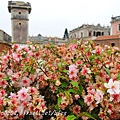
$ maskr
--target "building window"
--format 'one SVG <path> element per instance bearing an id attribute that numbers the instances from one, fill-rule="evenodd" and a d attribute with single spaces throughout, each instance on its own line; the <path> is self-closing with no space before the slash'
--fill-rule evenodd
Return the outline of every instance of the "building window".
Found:
<path id="1" fill-rule="evenodd" d="M 111 47 L 114 47 L 115 45 L 115 43 L 111 43 Z"/>
<path id="2" fill-rule="evenodd" d="M 81 32 L 81 37 L 83 37 L 83 32 Z"/>
<path id="3" fill-rule="evenodd" d="M 89 36 L 92 36 L 92 32 L 90 30 L 89 32 Z"/>
<path id="4" fill-rule="evenodd" d="M 102 32 L 102 36 L 104 36 L 104 32 Z"/>
<path id="5" fill-rule="evenodd" d="M 96 37 L 101 36 L 101 32 L 97 32 L 96 35 Z"/>
<path id="6" fill-rule="evenodd" d="M 21 26 L 21 23 L 19 23 L 19 26 Z"/>
<path id="7" fill-rule="evenodd" d="M 101 44 L 97 43 L 96 45 L 99 46 Z"/>
<path id="8" fill-rule="evenodd" d="M 21 14 L 21 12 L 18 13 Z"/>
<path id="9" fill-rule="evenodd" d="M 96 32 L 94 30 L 93 35 L 94 36 L 96 36 Z"/>
<path id="10" fill-rule="evenodd" d="M 120 30 L 120 23 L 119 25 L 119 32 Z"/>

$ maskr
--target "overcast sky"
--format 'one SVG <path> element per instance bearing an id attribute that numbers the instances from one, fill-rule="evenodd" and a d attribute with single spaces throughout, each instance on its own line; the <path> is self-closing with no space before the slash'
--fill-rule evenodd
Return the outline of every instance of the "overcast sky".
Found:
<path id="1" fill-rule="evenodd" d="M 32 9 L 31 13 L 29 16 L 29 34 L 30 36 L 34 35 L 34 36 L 39 34 L 39 33 L 44 36 L 54 36 L 63 37 L 63 35 L 66 27 L 68 30 L 69 31 L 82 25 L 83 24 L 92 24 L 97 25 L 99 22 L 102 26 L 106 26 L 111 24 L 110 23 L 112 15 L 115 16 L 119 16 L 120 14 L 120 0 L 23 0 L 21 1 L 29 2 L 31 3 Z M 0 29 L 4 30 L 6 32 L 11 35 L 11 19 L 10 13 L 9 13 L 7 8 L 8 4 L 8 0 L 0 0 Z M 15 0 L 11 0 L 13 1 Z"/>

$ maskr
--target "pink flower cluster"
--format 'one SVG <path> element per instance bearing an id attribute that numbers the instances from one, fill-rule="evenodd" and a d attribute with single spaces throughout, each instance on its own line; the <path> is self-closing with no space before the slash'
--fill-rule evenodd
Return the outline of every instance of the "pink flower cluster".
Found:
<path id="1" fill-rule="evenodd" d="M 73 64 L 69 66 L 69 78 L 72 80 L 76 80 L 78 71 L 77 66 L 74 64 Z"/>

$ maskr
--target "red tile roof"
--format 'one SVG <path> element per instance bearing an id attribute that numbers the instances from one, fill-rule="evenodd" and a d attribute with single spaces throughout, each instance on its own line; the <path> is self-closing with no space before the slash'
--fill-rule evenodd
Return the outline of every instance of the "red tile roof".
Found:
<path id="1" fill-rule="evenodd" d="M 119 35 L 111 35 L 107 36 L 100 36 L 94 40 L 107 40 L 114 39 L 118 39 L 119 37 Z"/>

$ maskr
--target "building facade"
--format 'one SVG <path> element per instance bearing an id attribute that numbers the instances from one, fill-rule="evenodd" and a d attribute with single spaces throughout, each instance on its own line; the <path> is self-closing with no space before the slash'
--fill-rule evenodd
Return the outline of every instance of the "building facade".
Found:
<path id="1" fill-rule="evenodd" d="M 117 17 L 111 17 L 111 35 L 116 35 L 120 34 L 120 16 L 115 16 Z"/>
<path id="2" fill-rule="evenodd" d="M 0 30 L 0 54 L 4 49 L 6 51 L 10 49 L 11 47 L 11 36 L 7 34 L 7 33 L 2 30 Z"/>
<path id="3" fill-rule="evenodd" d="M 66 40 L 56 37 L 45 37 L 39 34 L 38 36 L 31 36 L 29 37 L 29 41 L 30 41 L 34 43 L 34 42 L 40 44 L 41 45 L 43 45 L 47 44 L 52 43 L 56 45 L 61 45 L 68 42 L 68 39 L 64 39 Z"/>
<path id="4" fill-rule="evenodd" d="M 111 35 L 107 36 L 100 36 L 94 40 L 94 42 L 96 45 L 105 46 L 103 45 L 108 45 L 114 47 L 112 46 L 120 47 L 120 16 L 115 16 L 117 17 L 111 17 Z"/>
<path id="5" fill-rule="evenodd" d="M 109 26 L 105 27 L 106 26 L 100 26 L 102 25 L 98 24 L 95 26 L 96 25 L 83 24 L 83 25 L 70 31 L 69 34 L 69 38 L 72 39 L 77 39 L 75 38 L 79 39 L 83 38 L 81 39 L 88 39 L 91 38 L 89 39 L 94 39 L 99 36 L 110 35 L 110 27 Z"/>
<path id="6" fill-rule="evenodd" d="M 111 35 L 107 36 L 101 36 L 95 39 L 94 41 L 95 45 L 99 45 L 103 47 L 106 45 L 113 47 L 113 46 L 120 47 L 120 35 Z"/>
<path id="7" fill-rule="evenodd" d="M 31 11 L 31 4 L 28 2 L 24 3 L 26 2 L 16 1 L 9 1 L 8 4 L 8 10 L 11 14 L 11 18 L 12 34 L 12 42 L 20 44 L 18 43 L 22 44 L 23 42 L 23 44 L 27 43 L 28 39 L 28 33 L 29 25 L 28 27 L 29 23 L 28 25 L 29 19 L 29 15 Z"/>
<path id="8" fill-rule="evenodd" d="M 0 42 L 7 43 L 11 43 L 11 36 L 7 34 L 7 33 L 2 30 L 0 30 Z"/>

